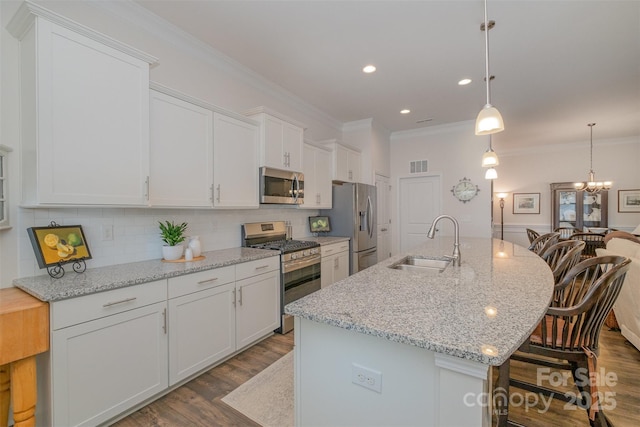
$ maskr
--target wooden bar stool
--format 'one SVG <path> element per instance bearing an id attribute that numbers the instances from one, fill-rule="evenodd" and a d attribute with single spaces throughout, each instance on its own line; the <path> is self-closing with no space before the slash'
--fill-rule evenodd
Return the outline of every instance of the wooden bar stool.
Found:
<path id="1" fill-rule="evenodd" d="M 17 288 L 0 289 L 0 427 L 6 427 L 8 423 L 9 403 L 13 400 L 14 427 L 34 427 L 36 423 L 35 415 L 36 405 L 36 364 L 35 355 L 49 350 L 49 304 L 31 296 Z"/>

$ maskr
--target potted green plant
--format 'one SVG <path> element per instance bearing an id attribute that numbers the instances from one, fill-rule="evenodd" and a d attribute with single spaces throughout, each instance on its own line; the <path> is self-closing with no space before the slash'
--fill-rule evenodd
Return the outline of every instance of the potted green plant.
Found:
<path id="1" fill-rule="evenodd" d="M 159 221 L 159 226 L 162 240 L 165 244 L 162 248 L 163 258 L 166 260 L 177 260 L 181 258 L 183 253 L 183 245 L 181 244 L 185 239 L 184 233 L 187 227 L 187 223 L 184 222 L 178 225 L 173 222 L 167 221 L 163 222 Z"/>

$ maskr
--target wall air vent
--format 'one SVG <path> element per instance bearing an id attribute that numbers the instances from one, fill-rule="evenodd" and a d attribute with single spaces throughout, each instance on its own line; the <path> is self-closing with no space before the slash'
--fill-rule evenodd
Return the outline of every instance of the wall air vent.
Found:
<path id="1" fill-rule="evenodd" d="M 410 164 L 410 173 L 420 173 L 427 172 L 427 160 L 419 160 L 417 161 L 411 161 Z"/>

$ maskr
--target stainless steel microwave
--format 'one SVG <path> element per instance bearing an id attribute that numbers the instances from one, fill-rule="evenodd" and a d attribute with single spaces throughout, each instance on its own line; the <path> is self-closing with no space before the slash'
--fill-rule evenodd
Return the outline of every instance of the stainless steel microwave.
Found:
<path id="1" fill-rule="evenodd" d="M 265 204 L 295 204 L 299 205 L 304 203 L 304 177 L 303 173 L 282 170 L 266 167 L 260 167 L 260 203 Z"/>

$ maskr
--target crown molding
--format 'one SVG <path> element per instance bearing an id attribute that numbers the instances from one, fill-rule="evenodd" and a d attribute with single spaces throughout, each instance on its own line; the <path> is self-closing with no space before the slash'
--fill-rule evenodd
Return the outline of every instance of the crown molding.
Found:
<path id="1" fill-rule="evenodd" d="M 540 145 L 533 147 L 517 148 L 511 149 L 500 148 L 499 153 L 500 157 L 506 157 L 526 155 L 545 153 L 549 153 L 564 152 L 570 150 L 575 150 L 579 151 L 588 149 L 588 142 L 582 141 L 569 143 Z M 622 138 L 594 141 L 593 146 L 609 146 L 633 144 L 640 144 L 640 139 L 637 137 L 627 137 Z"/>
<path id="2" fill-rule="evenodd" d="M 288 104 L 300 111 L 312 117 L 319 122 L 338 131 L 342 129 L 342 123 L 323 111 L 313 106 L 297 96 L 236 61 L 214 48 L 160 17 L 131 0 L 111 1 L 89 0 L 92 5 L 118 18 L 129 22 L 177 48 L 182 51 L 204 62 L 212 65 L 230 75 L 241 80 L 246 84 L 259 90 L 278 100 Z"/>
<path id="3" fill-rule="evenodd" d="M 152 65 L 158 62 L 157 58 L 142 51 L 114 39 L 41 6 L 28 1 L 24 1 L 6 26 L 7 31 L 20 41 L 34 24 L 35 19 L 39 17 L 56 24 L 129 55 Z"/>

